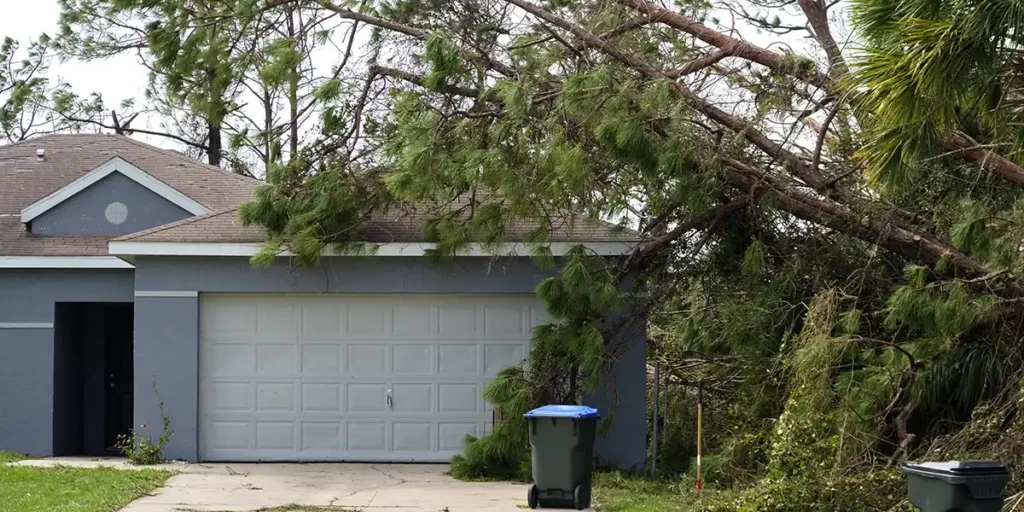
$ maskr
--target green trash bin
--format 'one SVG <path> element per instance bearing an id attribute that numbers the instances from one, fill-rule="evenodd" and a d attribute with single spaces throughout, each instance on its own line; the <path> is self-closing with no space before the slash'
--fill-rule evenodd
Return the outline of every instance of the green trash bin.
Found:
<path id="1" fill-rule="evenodd" d="M 531 508 L 575 508 L 582 511 L 590 506 L 592 472 L 593 468 L 593 447 L 599 415 L 597 410 L 586 406 L 564 405 L 549 405 L 532 410 L 524 415 L 528 419 L 532 458 L 532 467 L 534 482 L 528 489 L 528 503 Z"/>
<path id="2" fill-rule="evenodd" d="M 1009 478 L 1008 470 L 1001 464 L 994 461 L 951 461 L 949 462 L 901 463 L 900 468 L 908 477 L 908 496 L 911 502 L 923 512 L 997 512 L 1002 508 L 1004 500 L 1003 493 Z"/>

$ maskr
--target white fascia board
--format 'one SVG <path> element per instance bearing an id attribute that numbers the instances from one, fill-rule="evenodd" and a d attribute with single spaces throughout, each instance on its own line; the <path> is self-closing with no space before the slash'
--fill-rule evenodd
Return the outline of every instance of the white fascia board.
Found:
<path id="1" fill-rule="evenodd" d="M 196 243 L 115 241 L 108 244 L 110 254 L 123 256 L 130 255 L 191 256 L 227 256 L 246 257 L 258 254 L 262 244 L 248 243 Z M 634 250 L 636 245 L 624 242 L 554 242 L 547 245 L 554 256 L 565 255 L 572 247 L 582 244 L 600 256 L 616 256 L 626 254 Z M 359 256 L 394 257 L 409 256 L 423 256 L 437 245 L 432 243 L 385 243 L 383 244 L 367 244 L 369 249 Z M 508 243 L 502 245 L 497 252 L 486 250 L 481 244 L 472 244 L 457 254 L 463 256 L 529 256 L 531 252 L 529 244 L 519 243 Z M 327 248 L 322 254 L 326 256 L 346 256 Z M 295 256 L 291 252 L 284 251 L 279 256 Z"/>
<path id="2" fill-rule="evenodd" d="M 52 329 L 55 325 L 51 322 L 4 322 L 0 324 L 0 329 Z"/>
<path id="3" fill-rule="evenodd" d="M 133 269 L 133 265 L 119 258 L 112 256 L 0 256 L 0 268 L 10 268 L 29 269 L 33 268 L 44 269 Z"/>
<path id="4" fill-rule="evenodd" d="M 150 298 L 196 298 L 200 295 L 198 291 L 156 291 L 136 290 L 134 294 L 135 297 Z"/>
<path id="5" fill-rule="evenodd" d="M 174 204 L 194 215 L 202 215 L 212 212 L 208 208 L 174 188 L 166 184 L 119 157 L 115 157 L 45 197 L 21 210 L 21 222 L 27 223 L 114 172 L 118 172 Z"/>

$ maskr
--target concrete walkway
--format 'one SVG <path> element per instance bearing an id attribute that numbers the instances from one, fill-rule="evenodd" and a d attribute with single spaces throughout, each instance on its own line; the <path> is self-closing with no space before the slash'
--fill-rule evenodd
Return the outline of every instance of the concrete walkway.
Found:
<path id="1" fill-rule="evenodd" d="M 179 510 L 222 511 L 248 511 L 291 504 L 329 506 L 368 512 L 471 512 L 510 512 L 525 509 L 526 485 L 500 482 L 475 483 L 458 481 L 444 474 L 448 469 L 447 465 L 357 464 L 281 464 L 275 463 L 199 464 L 166 464 L 157 467 L 178 472 L 164 487 L 124 507 L 123 512 L 163 512 Z M 105 466 L 126 469 L 136 469 L 117 459 L 59 459 L 24 460 L 18 464 L 40 466 L 63 465 L 85 467 Z"/>

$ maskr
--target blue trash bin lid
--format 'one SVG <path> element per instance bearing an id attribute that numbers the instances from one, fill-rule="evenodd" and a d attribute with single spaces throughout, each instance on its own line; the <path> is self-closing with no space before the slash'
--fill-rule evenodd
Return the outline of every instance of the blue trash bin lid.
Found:
<path id="1" fill-rule="evenodd" d="M 918 474 L 928 473 L 935 474 L 968 475 L 973 474 L 1002 474 L 1007 472 L 1006 466 L 996 461 L 980 460 L 965 461 L 923 462 L 903 462 L 900 466 L 903 471 Z"/>
<path id="2" fill-rule="evenodd" d="M 524 415 L 527 418 L 561 418 L 582 419 L 599 417 L 599 413 L 597 409 L 585 406 L 571 405 L 547 405 L 530 411 Z"/>

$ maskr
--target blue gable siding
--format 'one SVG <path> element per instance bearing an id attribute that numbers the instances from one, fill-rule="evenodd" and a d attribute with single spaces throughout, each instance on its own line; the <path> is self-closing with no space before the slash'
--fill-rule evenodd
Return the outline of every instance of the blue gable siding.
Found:
<path id="1" fill-rule="evenodd" d="M 136 232 L 190 217 L 190 213 L 118 172 L 114 172 L 32 220 L 31 229 L 35 235 L 100 235 L 117 236 Z M 113 224 L 107 220 L 105 213 L 108 205 L 117 202 L 123 204 L 127 210 L 127 217 L 122 224 Z"/>

